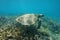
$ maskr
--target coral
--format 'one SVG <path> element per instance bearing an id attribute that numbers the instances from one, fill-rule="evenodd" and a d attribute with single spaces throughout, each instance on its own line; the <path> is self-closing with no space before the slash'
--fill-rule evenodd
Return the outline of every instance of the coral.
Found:
<path id="1" fill-rule="evenodd" d="M 42 14 L 37 14 L 39 15 L 35 14 L 24 14 L 26 15 L 16 16 L 10 16 L 0 17 L 0 40 L 60 40 L 59 35 L 60 37 L 60 31 L 59 28 L 60 30 L 60 25 L 51 20 L 47 18 Z M 57 31 L 57 32 L 56 33 L 56 31 Z"/>

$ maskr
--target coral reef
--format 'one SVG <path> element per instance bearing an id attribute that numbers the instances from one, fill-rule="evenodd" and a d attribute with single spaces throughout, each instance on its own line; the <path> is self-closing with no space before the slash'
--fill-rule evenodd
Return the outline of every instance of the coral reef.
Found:
<path id="1" fill-rule="evenodd" d="M 26 15 L 16 16 L 3 16 L 5 17 L 0 16 L 0 40 L 60 40 L 59 36 L 60 34 L 59 30 L 60 32 L 60 30 L 59 26 L 60 28 L 60 25 L 57 23 L 56 23 L 52 20 L 46 17 L 42 14 L 37 14 L 39 15 L 35 14 L 24 14 Z"/>

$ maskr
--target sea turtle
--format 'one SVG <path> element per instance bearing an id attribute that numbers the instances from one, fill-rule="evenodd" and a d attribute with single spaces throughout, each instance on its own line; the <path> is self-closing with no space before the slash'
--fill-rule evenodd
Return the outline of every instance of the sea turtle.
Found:
<path id="1" fill-rule="evenodd" d="M 16 18 L 16 21 L 22 24 L 23 25 L 29 25 L 27 26 L 34 25 L 38 25 L 39 26 L 38 29 L 40 26 L 41 22 L 40 18 L 44 16 L 43 14 L 36 15 L 34 14 L 26 14 L 21 16 L 20 16 Z"/>

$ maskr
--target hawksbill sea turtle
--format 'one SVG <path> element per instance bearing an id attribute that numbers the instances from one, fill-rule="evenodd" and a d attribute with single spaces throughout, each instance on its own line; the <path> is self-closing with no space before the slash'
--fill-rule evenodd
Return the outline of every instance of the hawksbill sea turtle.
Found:
<path id="1" fill-rule="evenodd" d="M 37 23 L 42 21 L 39 21 L 41 17 L 45 16 L 42 14 L 34 15 L 36 14 L 26 14 L 21 16 L 20 16 L 16 18 L 16 21 L 22 24 L 23 25 L 28 25 L 28 26 L 36 24 L 34 25 L 38 24 L 37 25 L 39 24 Z M 38 21 L 39 22 L 37 22 L 37 21 Z M 39 25 L 40 27 L 40 24 Z"/>

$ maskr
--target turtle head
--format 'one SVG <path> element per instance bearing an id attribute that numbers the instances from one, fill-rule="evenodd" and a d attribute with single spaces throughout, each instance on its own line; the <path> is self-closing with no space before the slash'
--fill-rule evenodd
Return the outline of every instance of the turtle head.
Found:
<path id="1" fill-rule="evenodd" d="M 43 14 L 39 14 L 38 17 L 39 18 L 44 17 L 44 15 Z"/>

